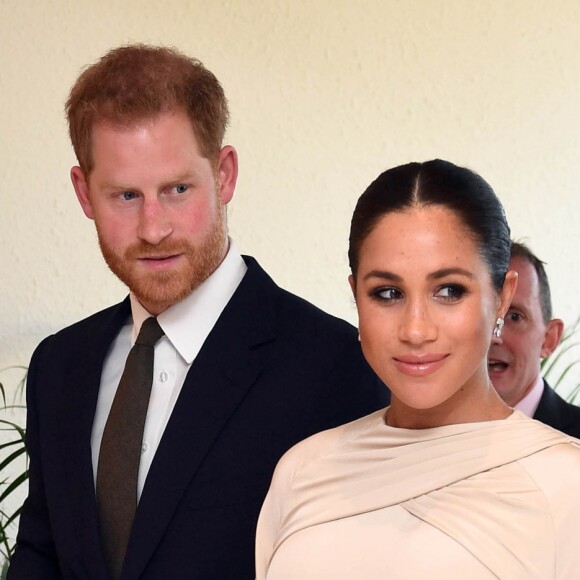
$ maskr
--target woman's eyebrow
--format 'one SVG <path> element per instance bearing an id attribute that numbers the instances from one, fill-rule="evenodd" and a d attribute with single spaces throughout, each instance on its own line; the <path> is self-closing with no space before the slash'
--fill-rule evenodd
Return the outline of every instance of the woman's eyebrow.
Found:
<path id="1" fill-rule="evenodd" d="M 365 275 L 363 279 L 366 280 L 370 278 L 378 278 L 391 281 L 398 282 L 403 282 L 403 278 L 400 276 L 391 272 L 382 270 L 372 270 Z"/>
<path id="2" fill-rule="evenodd" d="M 428 279 L 438 279 L 443 278 L 450 275 L 457 274 L 465 276 L 473 280 L 475 277 L 473 273 L 465 269 L 457 267 L 452 268 L 446 268 L 440 269 L 432 273 L 427 276 Z"/>

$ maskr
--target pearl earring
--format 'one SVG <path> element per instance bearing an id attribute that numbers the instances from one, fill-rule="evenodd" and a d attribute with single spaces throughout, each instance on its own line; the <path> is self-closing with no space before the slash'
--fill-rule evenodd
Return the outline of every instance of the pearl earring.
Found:
<path id="1" fill-rule="evenodd" d="M 496 338 L 500 338 L 501 336 L 504 325 L 504 319 L 500 317 L 498 317 L 494 328 L 493 331 L 493 336 Z"/>

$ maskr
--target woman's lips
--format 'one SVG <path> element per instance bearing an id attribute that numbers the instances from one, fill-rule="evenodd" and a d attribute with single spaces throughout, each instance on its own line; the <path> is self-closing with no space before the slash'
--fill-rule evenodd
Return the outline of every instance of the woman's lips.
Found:
<path id="1" fill-rule="evenodd" d="M 427 355 L 416 356 L 402 355 L 404 356 L 393 357 L 395 364 L 399 371 L 410 376 L 427 376 L 439 370 L 444 364 L 449 354 L 425 354 Z"/>

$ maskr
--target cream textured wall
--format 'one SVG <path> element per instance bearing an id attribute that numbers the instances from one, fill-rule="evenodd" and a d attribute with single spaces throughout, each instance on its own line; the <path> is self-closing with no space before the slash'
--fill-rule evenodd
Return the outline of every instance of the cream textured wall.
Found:
<path id="1" fill-rule="evenodd" d="M 241 175 L 229 215 L 231 230 L 243 252 L 255 255 L 280 284 L 354 323 L 357 316 L 348 291 L 346 251 L 349 220 L 356 198 L 380 171 L 403 162 L 440 157 L 477 169 L 493 186 L 503 201 L 515 236 L 524 237 L 548 264 L 556 313 L 571 322 L 580 312 L 577 298 L 580 281 L 578 234 L 580 163 L 580 4 L 575 0 L 268 0 L 159 0 L 149 3 L 133 0 L 0 0 L 0 255 L 2 270 L 0 289 L 0 366 L 27 362 L 34 345 L 46 335 L 122 298 L 126 292 L 102 264 L 91 222 L 80 212 L 67 173 L 75 161 L 67 136 L 62 107 L 69 88 L 82 67 L 116 45 L 135 40 L 173 45 L 200 59 L 220 78 L 231 101 L 232 122 L 227 138 L 239 150 Z"/>

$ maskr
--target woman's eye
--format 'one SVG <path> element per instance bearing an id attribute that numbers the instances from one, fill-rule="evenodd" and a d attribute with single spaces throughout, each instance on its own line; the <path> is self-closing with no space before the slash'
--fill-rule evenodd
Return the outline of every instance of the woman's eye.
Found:
<path id="1" fill-rule="evenodd" d="M 378 298 L 385 301 L 393 301 L 401 299 L 403 295 L 401 291 L 391 287 L 381 288 L 374 292 L 374 295 Z"/>
<path id="2" fill-rule="evenodd" d="M 466 293 L 466 289 L 462 286 L 454 284 L 451 284 L 440 287 L 436 293 L 436 297 L 441 298 L 447 301 L 456 301 L 462 298 L 465 293 Z"/>

